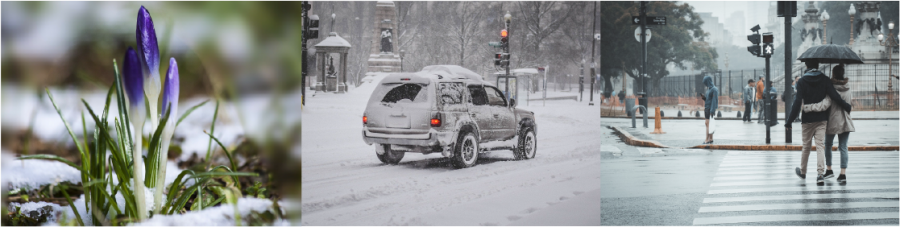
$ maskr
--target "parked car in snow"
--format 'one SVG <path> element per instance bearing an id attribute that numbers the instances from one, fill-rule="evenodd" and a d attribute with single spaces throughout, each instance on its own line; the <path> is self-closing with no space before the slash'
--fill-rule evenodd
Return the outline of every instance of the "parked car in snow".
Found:
<path id="1" fill-rule="evenodd" d="M 454 166 L 464 168 L 474 166 L 481 153 L 496 150 L 512 150 L 516 159 L 530 159 L 536 156 L 536 125 L 533 112 L 516 108 L 516 100 L 506 98 L 497 87 L 481 79 L 480 75 L 462 67 L 450 65 L 425 66 L 422 71 L 414 73 L 399 73 L 390 75 L 384 78 L 372 93 L 363 116 L 363 138 L 368 145 L 376 144 L 376 156 L 385 164 L 398 164 L 406 152 L 413 152 L 427 154 L 439 151 L 445 157 L 451 158 Z"/>

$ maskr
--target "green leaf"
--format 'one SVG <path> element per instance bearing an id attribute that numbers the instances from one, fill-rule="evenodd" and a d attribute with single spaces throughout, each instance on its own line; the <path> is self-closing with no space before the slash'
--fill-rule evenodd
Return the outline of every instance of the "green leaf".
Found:
<path id="1" fill-rule="evenodd" d="M 218 111 L 220 102 L 218 101 L 220 100 L 216 100 L 216 105 L 213 118 L 211 125 L 210 133 L 208 134 L 214 134 L 215 127 L 215 123 L 217 119 Z M 211 154 L 212 140 L 212 138 L 208 143 L 208 148 L 206 157 L 205 161 L 209 162 Z"/>
<path id="2" fill-rule="evenodd" d="M 49 90 L 50 89 L 45 88 L 45 90 L 49 97 L 53 105 L 64 124 L 70 136 L 75 143 L 77 148 L 82 156 L 84 156 L 86 152 L 85 151 L 83 145 L 79 142 L 71 129 L 70 125 L 68 124 L 64 118 L 53 97 Z"/>
<path id="3" fill-rule="evenodd" d="M 176 124 L 176 127 L 189 115 L 195 110 L 200 107 L 207 103 L 210 100 L 207 100 L 190 108 L 184 113 L 181 116 L 178 120 Z"/>
<path id="4" fill-rule="evenodd" d="M 31 159 L 36 159 L 53 160 L 62 162 L 78 170 L 78 171 L 82 171 L 80 166 L 74 164 L 74 163 L 63 158 L 55 155 L 47 154 L 37 154 L 35 155 L 23 155 L 19 157 L 20 160 Z"/>
<path id="5" fill-rule="evenodd" d="M 145 164 L 146 174 L 145 184 L 151 187 L 155 188 L 158 178 L 159 170 L 160 166 L 159 166 L 161 159 L 160 160 L 161 151 L 160 147 L 161 141 L 161 135 L 164 130 L 170 115 L 171 111 L 171 103 L 167 110 L 164 116 L 160 121 L 160 123 L 157 127 L 156 131 L 151 138 L 149 142 L 149 152 L 147 156 L 148 162 Z"/>
<path id="6" fill-rule="evenodd" d="M 206 134 L 218 144 L 223 150 L 229 160 L 229 161 L 231 165 L 231 170 L 237 170 L 237 166 L 232 157 L 230 153 L 226 147 L 216 138 L 211 134 L 209 133 L 203 132 Z M 240 184 L 237 184 L 238 189 L 240 189 Z M 237 179 L 235 176 L 235 180 L 237 183 Z"/>

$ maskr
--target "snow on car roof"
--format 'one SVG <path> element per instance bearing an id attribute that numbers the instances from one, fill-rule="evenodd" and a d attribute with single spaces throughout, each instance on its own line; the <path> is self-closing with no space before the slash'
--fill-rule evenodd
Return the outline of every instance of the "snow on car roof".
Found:
<path id="1" fill-rule="evenodd" d="M 443 72 L 448 75 L 441 75 L 444 76 L 449 76 L 456 79 L 469 79 L 477 81 L 482 81 L 481 75 L 478 74 L 470 70 L 460 66 L 456 65 L 433 65 L 431 66 L 427 66 L 423 68 L 421 72 L 425 72 L 436 73 Z"/>
<path id="2" fill-rule="evenodd" d="M 422 71 L 411 73 L 394 73 L 384 78 L 381 83 L 395 83 L 399 82 L 414 83 L 428 83 L 432 81 L 436 82 L 443 81 L 460 81 L 464 80 L 470 83 L 486 83 L 478 74 L 460 66 L 452 65 L 435 65 L 424 67 Z"/>

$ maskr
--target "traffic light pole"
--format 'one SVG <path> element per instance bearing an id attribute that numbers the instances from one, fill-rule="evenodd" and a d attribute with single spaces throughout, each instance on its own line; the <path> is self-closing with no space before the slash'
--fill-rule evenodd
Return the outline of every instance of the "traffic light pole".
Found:
<path id="1" fill-rule="evenodd" d="M 646 1 L 641 1 L 640 5 L 641 31 L 641 43 L 642 51 L 641 49 L 642 56 L 641 60 L 642 64 L 641 71 L 641 75 L 639 76 L 641 83 L 641 92 L 637 93 L 641 96 L 639 101 L 639 105 L 643 105 L 646 112 L 647 104 L 648 104 L 647 99 L 646 86 L 647 88 L 645 73 L 646 75 L 646 61 L 647 55 L 646 48 L 646 38 L 647 34 L 646 25 Z M 643 117 L 644 127 L 647 128 L 647 117 L 648 113 L 644 112 Z"/>
<path id="2" fill-rule="evenodd" d="M 792 64 L 792 48 L 790 40 L 791 40 L 791 17 L 793 10 L 792 4 L 784 4 L 786 9 L 784 14 L 785 44 L 785 54 L 784 61 L 785 59 L 784 69 L 785 93 L 784 97 L 785 101 L 785 121 L 789 118 L 789 114 L 792 108 L 793 100 L 793 90 L 791 86 L 793 80 L 791 76 Z M 792 130 L 789 128 L 785 128 L 785 143 L 792 143 Z M 789 121 L 784 123 L 789 125 Z"/>
<path id="3" fill-rule="evenodd" d="M 507 43 L 504 48 L 504 53 L 506 53 L 508 57 L 507 62 L 505 65 L 506 74 L 505 83 L 506 88 L 505 89 L 507 92 L 506 96 L 507 100 L 507 103 L 510 103 L 510 97 L 512 92 L 510 92 L 509 87 L 510 65 L 511 57 L 509 49 L 509 44 L 510 38 L 509 40 L 510 28 L 510 20 L 505 20 L 505 27 L 507 31 Z"/>
<path id="4" fill-rule="evenodd" d="M 765 105 L 765 109 L 764 113 L 766 117 L 766 123 L 765 121 L 766 129 L 766 144 L 771 144 L 770 129 L 772 124 L 770 122 L 776 121 L 770 116 L 777 116 L 777 114 L 773 114 L 774 108 L 777 105 L 772 103 L 775 101 L 771 99 L 770 94 L 764 93 L 767 91 L 771 92 L 772 84 L 770 76 L 770 57 L 768 54 L 765 58 L 766 73 L 765 80 L 765 88 L 763 96 Z"/>
<path id="5" fill-rule="evenodd" d="M 591 68 L 590 70 L 591 82 L 590 99 L 589 106 L 593 106 L 594 105 L 593 100 L 594 86 L 595 80 L 595 64 L 594 57 L 595 45 L 596 39 L 592 37 L 592 43 Z M 592 21 L 592 34 L 596 34 L 596 0 L 594 3 L 594 8 L 593 13 L 592 15 L 594 19 Z"/>
<path id="6" fill-rule="evenodd" d="M 305 5 L 310 3 L 305 1 L 301 3 L 302 13 L 301 24 L 302 22 L 301 41 L 302 45 L 301 50 L 301 94 L 301 106 L 305 106 L 305 100 L 307 96 L 305 95 L 308 66 L 307 65 L 307 48 L 306 29 L 308 25 L 308 12 Z"/>

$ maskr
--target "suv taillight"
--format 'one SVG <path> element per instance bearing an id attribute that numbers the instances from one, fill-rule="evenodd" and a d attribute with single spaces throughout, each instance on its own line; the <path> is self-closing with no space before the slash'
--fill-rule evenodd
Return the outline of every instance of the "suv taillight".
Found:
<path id="1" fill-rule="evenodd" d="M 430 125 L 433 127 L 440 127 L 442 124 L 441 114 L 439 113 L 434 113 L 430 121 Z"/>
<path id="2" fill-rule="evenodd" d="M 367 116 L 363 116 L 363 124 L 367 124 Z"/>

